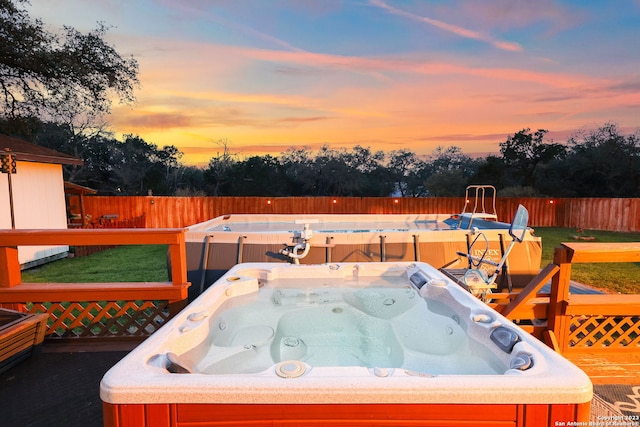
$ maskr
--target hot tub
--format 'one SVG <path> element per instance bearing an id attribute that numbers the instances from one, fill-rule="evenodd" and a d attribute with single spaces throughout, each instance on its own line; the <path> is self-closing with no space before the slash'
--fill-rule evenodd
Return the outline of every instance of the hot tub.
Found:
<path id="1" fill-rule="evenodd" d="M 312 265 L 248 263 L 235 266 L 181 312 L 105 374 L 100 387 L 106 425 L 184 426 L 219 422 L 225 425 L 335 424 L 364 423 L 379 425 L 481 425 L 552 425 L 556 422 L 588 421 L 592 389 L 591 381 L 581 370 L 462 289 L 426 263 L 379 262 Z"/>
<path id="2" fill-rule="evenodd" d="M 379 215 L 226 215 L 188 227 L 185 235 L 187 260 L 188 280 L 193 284 L 190 288 L 190 300 L 194 299 L 208 284 L 212 283 L 234 265 L 245 262 L 296 262 L 307 264 L 350 262 L 422 261 L 437 267 L 441 267 L 455 260 L 458 252 L 467 252 L 473 229 L 483 232 L 489 244 L 485 259 L 499 261 L 510 239 L 508 232 L 510 224 L 496 221 L 495 216 L 474 213 L 457 215 L 424 214 L 418 215 L 387 214 Z M 529 227 L 522 243 L 515 246 L 508 257 L 510 277 L 515 288 L 522 288 L 539 273 L 541 260 L 541 241 Z M 301 258 L 294 259 L 282 253 L 283 249 L 292 251 L 295 245 L 309 243 L 309 251 L 300 250 Z"/>

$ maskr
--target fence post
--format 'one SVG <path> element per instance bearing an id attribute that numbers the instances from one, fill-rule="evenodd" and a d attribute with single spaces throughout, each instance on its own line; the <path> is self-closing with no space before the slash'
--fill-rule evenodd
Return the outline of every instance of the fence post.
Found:
<path id="1" fill-rule="evenodd" d="M 565 315 L 569 294 L 571 271 L 571 250 L 565 246 L 555 247 L 554 254 L 554 262 L 560 269 L 558 273 L 552 277 L 552 282 L 548 313 L 548 327 L 555 335 L 559 343 L 560 352 L 564 352 L 568 346 L 567 340 L 569 325 L 569 316 Z"/>

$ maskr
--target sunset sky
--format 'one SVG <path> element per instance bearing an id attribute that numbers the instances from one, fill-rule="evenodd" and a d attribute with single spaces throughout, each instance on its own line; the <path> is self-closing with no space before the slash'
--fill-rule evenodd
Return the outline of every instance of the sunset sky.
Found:
<path id="1" fill-rule="evenodd" d="M 184 152 L 184 164 L 205 164 L 222 149 L 217 141 L 226 140 L 231 151 L 242 157 L 256 154 L 277 156 L 291 146 L 308 147 L 314 151 L 325 144 L 332 148 L 362 146 L 387 152 L 407 148 L 419 154 L 431 154 L 436 147 L 460 146 L 465 154 L 499 152 L 499 143 L 523 128 L 549 129 L 548 140 L 563 142 L 577 131 L 596 128 L 607 122 L 616 123 L 624 134 L 640 129 L 640 0 L 595 1 L 569 0 L 185 0 L 30 0 L 27 11 L 55 29 L 67 24 L 85 32 L 95 28 L 99 20 L 111 26 L 106 38 L 124 56 L 132 55 L 139 61 L 141 87 L 136 91 L 137 103 L 131 106 L 114 104 L 109 122 L 116 134 L 133 133 L 158 146 L 174 145 Z"/>

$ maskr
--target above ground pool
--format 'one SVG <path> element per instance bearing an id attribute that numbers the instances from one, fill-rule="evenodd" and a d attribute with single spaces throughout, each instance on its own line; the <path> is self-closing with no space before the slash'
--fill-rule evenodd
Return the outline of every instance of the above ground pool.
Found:
<path id="1" fill-rule="evenodd" d="M 496 221 L 495 216 L 480 214 L 442 215 L 438 214 L 318 215 L 226 215 L 188 227 L 185 235 L 187 259 L 188 279 L 192 284 L 190 291 L 191 300 L 234 265 L 245 262 L 280 262 L 308 264 L 346 262 L 422 261 L 439 268 L 455 260 L 458 252 L 466 253 L 475 233 L 482 232 L 487 239 L 488 247 L 477 250 L 476 256 L 482 256 L 486 248 L 486 259 L 498 262 L 511 239 L 508 233 L 510 224 Z M 542 252 L 540 239 L 529 227 L 522 243 L 515 246 L 509 255 L 508 264 L 511 280 L 516 288 L 522 288 L 539 273 Z"/>
<path id="2" fill-rule="evenodd" d="M 320 265 L 249 263 L 234 266 L 187 307 L 110 370 L 101 382 L 101 397 L 104 403 L 105 425 L 203 425 L 218 422 L 228 425 L 271 425 L 288 422 L 305 425 L 314 422 L 324 425 L 373 422 L 377 425 L 424 425 L 426 419 L 437 425 L 467 425 L 482 421 L 487 425 L 554 425 L 554 421 L 588 421 L 592 389 L 590 379 L 578 368 L 446 278 L 436 268 L 420 262 L 333 263 Z"/>

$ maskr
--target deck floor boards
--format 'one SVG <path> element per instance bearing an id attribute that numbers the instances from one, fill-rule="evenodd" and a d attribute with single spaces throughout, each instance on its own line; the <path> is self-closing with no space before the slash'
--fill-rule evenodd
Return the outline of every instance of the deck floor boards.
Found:
<path id="1" fill-rule="evenodd" d="M 616 353 L 612 352 L 602 353 L 597 352 L 589 353 L 585 352 L 573 353 L 566 353 L 565 357 L 583 370 L 591 379 L 594 384 L 631 384 L 640 385 L 640 352 L 622 351 Z"/>
<path id="2" fill-rule="evenodd" d="M 52 353 L 39 351 L 0 375 L 0 387 L 1 417 L 0 424 L 4 427 L 76 427 L 99 427 L 103 425 L 102 414 L 102 405 L 99 395 L 100 382 L 107 370 L 128 353 L 120 351 L 86 352 L 60 352 Z"/>

